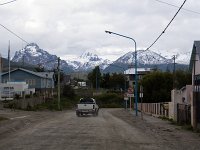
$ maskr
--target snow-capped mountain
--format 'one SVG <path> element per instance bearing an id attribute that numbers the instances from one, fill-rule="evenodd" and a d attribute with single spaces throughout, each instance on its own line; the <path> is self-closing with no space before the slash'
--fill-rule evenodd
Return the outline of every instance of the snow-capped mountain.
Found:
<path id="1" fill-rule="evenodd" d="M 172 60 L 170 59 L 168 59 L 160 55 L 159 54 L 149 50 L 148 51 L 142 50 L 138 50 L 137 53 L 137 63 L 140 64 L 152 64 L 150 65 L 157 64 L 161 64 L 172 63 Z M 135 62 L 135 52 L 128 52 L 128 53 L 124 55 L 115 61 L 114 63 L 132 64 Z"/>
<path id="2" fill-rule="evenodd" d="M 82 55 L 77 58 L 73 60 L 61 60 L 61 69 L 68 73 L 72 72 L 81 71 L 90 71 L 96 67 L 94 66 L 99 66 L 101 70 L 105 72 L 122 71 L 135 63 L 135 52 L 129 52 L 113 62 L 109 61 L 110 60 L 100 58 L 99 56 L 90 52 L 84 52 Z M 22 62 L 25 64 L 40 65 L 47 69 L 52 69 L 57 68 L 57 62 L 58 58 L 56 55 L 52 55 L 46 51 L 42 49 L 40 49 L 38 45 L 34 43 L 31 43 L 21 50 L 17 51 L 16 52 L 12 60 L 12 61 L 17 62 Z M 171 67 L 167 64 L 172 64 L 172 59 L 168 59 L 152 51 L 137 50 L 137 61 L 138 67 L 149 67 L 156 66 L 160 69 L 161 67 L 167 67 Z"/>
<path id="3" fill-rule="evenodd" d="M 104 70 L 104 69 L 109 66 L 108 65 L 112 63 L 112 62 L 106 59 L 105 60 L 101 58 L 97 57 L 99 56 L 90 52 L 84 52 L 84 53 L 73 61 L 66 61 L 70 64 L 73 65 L 75 70 L 78 70 L 87 71 L 91 70 L 96 67 L 94 66 L 99 66 L 100 68 L 100 69 Z"/>
<path id="4" fill-rule="evenodd" d="M 35 43 L 30 43 L 21 50 L 15 52 L 15 54 L 12 60 L 12 61 L 17 62 L 22 62 L 30 64 L 39 66 L 43 66 L 47 69 L 52 69 L 57 67 L 57 63 L 58 57 L 56 55 L 52 55 L 48 53 L 48 52 L 44 50 L 39 48 L 39 46 Z M 72 67 L 67 64 L 66 61 L 61 60 L 60 64 L 62 69 L 67 69 L 71 71 L 72 69 Z"/>
<path id="5" fill-rule="evenodd" d="M 57 56 L 56 55 L 52 55 L 47 52 L 47 51 L 40 49 L 38 45 L 34 43 L 30 43 L 21 50 L 20 51 L 16 51 L 16 52 L 12 60 L 12 61 L 17 62 L 22 62 L 29 63 L 35 65 L 41 64 L 42 65 L 44 64 L 48 66 L 52 66 L 51 65 L 53 62 L 54 64 L 57 59 Z"/>
<path id="6" fill-rule="evenodd" d="M 148 50 L 149 51 L 142 50 L 138 50 L 137 53 L 137 64 L 140 69 L 140 67 L 142 68 L 146 67 L 151 68 L 156 68 L 164 71 L 168 69 L 173 69 L 173 61 L 172 59 L 168 59 L 155 52 Z M 134 66 L 135 64 L 135 52 L 129 52 L 119 58 L 106 68 L 105 67 L 104 72 L 114 72 L 118 71 L 122 72 L 122 71 L 127 69 L 131 66 Z M 177 64 L 178 68 L 180 68 L 185 66 L 181 66 L 179 67 Z"/>
<path id="7" fill-rule="evenodd" d="M 56 68 L 57 66 L 57 61 L 58 57 L 56 55 L 52 55 L 46 51 L 42 49 L 40 49 L 38 45 L 35 43 L 30 43 L 21 50 L 17 51 L 16 52 L 12 60 L 12 61 L 17 62 L 21 62 L 28 63 L 34 65 L 39 65 L 43 66 L 48 69 Z M 89 52 L 85 52 L 79 57 L 72 61 L 73 60 L 61 60 L 61 69 L 65 71 L 65 72 L 82 71 L 89 71 L 95 68 L 95 66 L 99 66 L 102 70 L 106 68 L 110 63 L 113 63 L 111 61 L 100 58 L 95 54 L 93 54 Z"/>

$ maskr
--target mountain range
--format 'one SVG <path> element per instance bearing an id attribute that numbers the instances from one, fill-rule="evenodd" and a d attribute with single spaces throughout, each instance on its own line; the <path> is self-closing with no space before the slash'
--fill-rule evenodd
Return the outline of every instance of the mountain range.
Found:
<path id="1" fill-rule="evenodd" d="M 134 65 L 135 59 L 135 52 L 129 52 L 119 58 L 115 61 L 111 61 L 106 59 L 101 58 L 97 55 L 90 52 L 86 52 L 77 58 L 73 60 L 61 60 L 61 68 L 64 72 L 68 73 L 81 71 L 82 72 L 88 72 L 95 68 L 95 66 L 99 66 L 102 71 L 105 72 L 111 72 L 122 71 L 128 68 L 132 65 Z M 58 56 L 54 55 L 53 55 L 42 49 L 35 43 L 30 43 L 20 50 L 15 52 L 15 54 L 12 60 L 13 62 L 17 62 L 23 64 L 28 64 L 26 63 L 33 65 L 42 66 L 48 70 L 52 69 L 56 69 L 57 65 Z M 168 59 L 155 52 L 151 51 L 138 50 L 137 53 L 137 61 L 138 67 L 142 67 L 157 68 L 163 70 L 169 69 L 170 70 L 172 69 L 173 63 L 172 59 Z M 179 65 L 181 69 L 187 67 L 187 65 L 180 64 L 177 64 L 177 69 Z"/>

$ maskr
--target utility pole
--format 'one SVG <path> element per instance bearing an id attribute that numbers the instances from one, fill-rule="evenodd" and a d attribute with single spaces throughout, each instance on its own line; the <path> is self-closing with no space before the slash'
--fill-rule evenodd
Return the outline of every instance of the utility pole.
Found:
<path id="1" fill-rule="evenodd" d="M 58 68 L 57 66 L 58 72 L 58 110 L 60 110 L 60 57 L 58 57 Z"/>
<path id="2" fill-rule="evenodd" d="M 98 88 L 98 84 L 97 81 L 98 83 L 97 74 L 97 67 L 96 70 L 96 92 Z"/>
<path id="3" fill-rule="evenodd" d="M 177 88 L 176 87 L 176 80 L 175 69 L 176 71 L 175 65 L 176 63 L 175 62 L 176 56 L 174 54 L 172 60 L 173 58 L 173 89 Z"/>
<path id="4" fill-rule="evenodd" d="M 8 62 L 9 76 L 9 80 L 8 78 L 9 84 L 9 99 L 10 97 L 10 88 L 11 84 L 10 86 L 11 79 L 10 74 L 10 40 L 9 40 L 8 53 Z M 8 83 L 7 82 L 7 84 L 8 84 Z"/>

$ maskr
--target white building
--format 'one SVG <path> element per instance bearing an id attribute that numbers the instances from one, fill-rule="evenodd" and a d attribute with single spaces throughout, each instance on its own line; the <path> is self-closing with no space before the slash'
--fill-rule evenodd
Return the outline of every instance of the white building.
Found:
<path id="1" fill-rule="evenodd" d="M 27 82 L 10 82 L 6 83 L 0 83 L 1 99 L 4 100 L 6 98 L 14 98 L 14 97 L 17 93 L 21 98 L 23 95 L 24 94 L 29 94 L 33 93 L 31 94 L 35 93 L 35 89 L 28 89 L 28 84 L 25 83 Z"/>
<path id="2" fill-rule="evenodd" d="M 134 84 L 135 86 L 135 68 L 130 68 L 126 70 L 125 69 L 124 73 L 126 76 L 129 82 L 129 87 L 133 87 Z M 137 68 L 137 78 L 138 80 L 142 79 L 143 76 L 151 72 L 152 70 L 149 68 Z"/>

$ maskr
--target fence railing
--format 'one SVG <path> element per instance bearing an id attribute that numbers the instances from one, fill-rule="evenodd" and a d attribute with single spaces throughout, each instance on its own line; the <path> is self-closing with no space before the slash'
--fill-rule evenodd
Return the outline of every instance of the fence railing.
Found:
<path id="1" fill-rule="evenodd" d="M 38 104 L 44 103 L 45 101 L 44 97 L 40 97 L 42 96 L 38 97 L 35 97 L 23 99 L 16 99 L 11 101 L 7 101 L 9 102 L 7 103 L 2 104 L 5 106 L 3 107 L 6 107 L 14 109 L 27 109 L 29 107 L 33 107 Z"/>
<path id="2" fill-rule="evenodd" d="M 152 115 L 166 117 L 168 118 L 169 116 L 169 103 L 167 102 L 163 102 L 159 103 L 138 103 L 138 110 L 143 112 L 144 113 L 150 114 Z"/>

